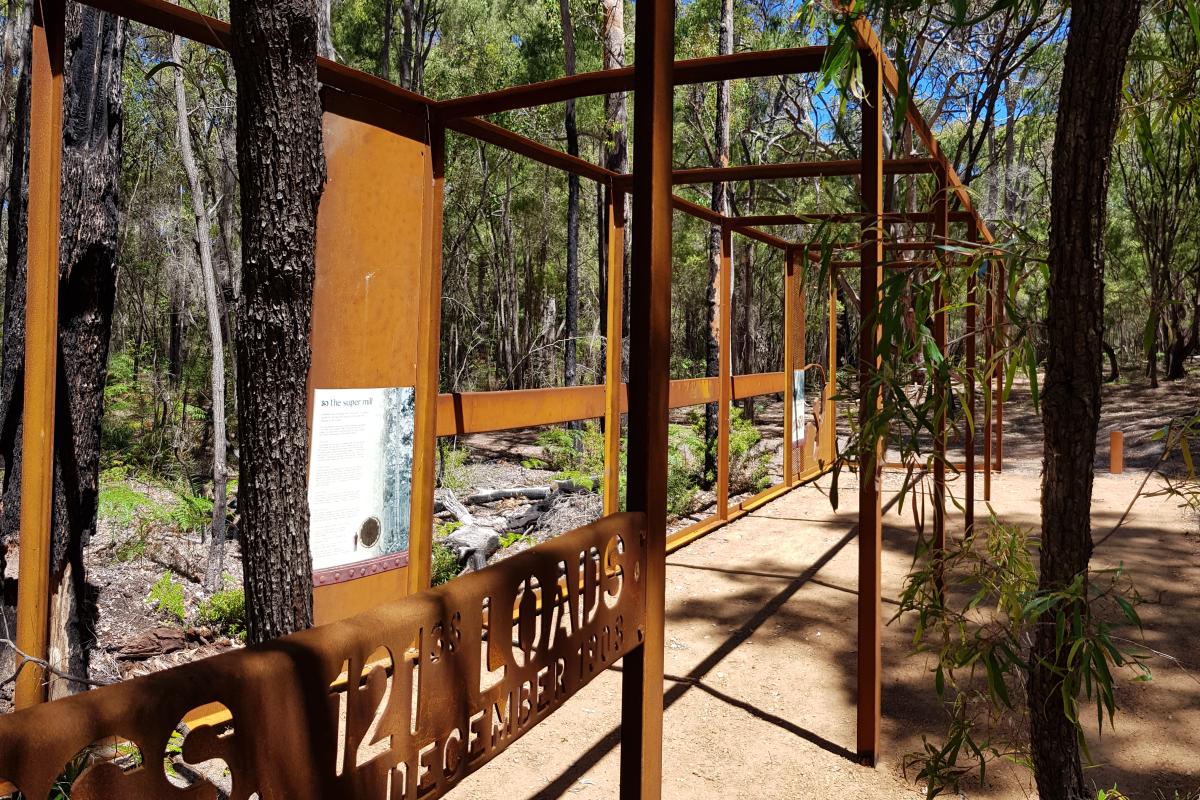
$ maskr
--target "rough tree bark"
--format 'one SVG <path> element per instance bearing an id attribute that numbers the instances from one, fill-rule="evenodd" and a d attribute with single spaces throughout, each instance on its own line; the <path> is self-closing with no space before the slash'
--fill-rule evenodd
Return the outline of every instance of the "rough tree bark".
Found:
<path id="1" fill-rule="evenodd" d="M 183 46 L 180 37 L 172 37 L 172 60 L 177 65 L 174 70 L 174 87 L 177 117 L 177 130 L 181 159 L 188 182 L 200 260 L 201 274 L 211 353 L 211 394 L 213 429 L 213 456 L 212 461 L 213 503 L 210 545 L 204 586 L 213 593 L 221 588 L 224 565 L 227 467 L 226 459 L 225 345 L 222 327 L 222 313 L 218 293 L 218 283 L 212 254 L 211 221 L 207 208 L 204 189 L 194 155 L 183 71 Z"/>
<path id="2" fill-rule="evenodd" d="M 565 386 L 573 386 L 578 383 L 577 370 L 577 334 L 579 306 L 578 283 L 580 177 L 573 173 L 568 176 L 567 242 L 564 377 Z M 559 0 L 559 6 L 563 40 L 566 76 L 573 76 L 576 70 L 576 58 L 569 0 Z M 564 122 L 568 155 L 578 157 L 579 149 L 575 99 L 566 100 Z"/>
<path id="3" fill-rule="evenodd" d="M 710 227 L 709 244 L 708 281 L 706 291 L 706 377 L 716 377 L 719 372 L 720 354 L 719 307 L 722 302 L 729 302 L 729 298 L 720 297 L 720 265 L 722 234 L 721 226 L 715 225 Z M 719 81 L 716 87 L 716 115 L 714 153 L 715 167 L 727 167 L 730 160 L 730 81 Z M 709 489 L 717 474 L 717 442 L 719 419 L 719 403 L 708 403 L 705 407 L 705 457 L 702 483 Z M 728 55 L 733 53 L 733 0 L 721 0 L 721 12 L 719 22 L 718 55 Z M 729 215 L 728 187 L 725 182 L 716 182 L 711 186 L 711 209 L 719 214 Z"/>
<path id="4" fill-rule="evenodd" d="M 1040 589 L 1060 590 L 1087 570 L 1092 548 L 1090 521 L 1095 445 L 1100 411 L 1101 363 L 1104 299 L 1104 239 L 1111 150 L 1118 117 L 1121 82 L 1130 41 L 1138 21 L 1140 0 L 1108 0 L 1073 5 L 1060 92 L 1052 174 L 1047 332 L 1049 343 L 1043 404 L 1044 444 Z M 1059 694 L 1062 684 L 1057 671 L 1065 661 L 1066 653 L 1057 653 L 1053 624 L 1040 626 L 1035 636 L 1028 696 L 1034 769 L 1040 797 L 1044 800 L 1082 800 L 1090 796 L 1085 783 L 1075 725 L 1067 718 Z"/>
<path id="5" fill-rule="evenodd" d="M 59 352 L 50 569 L 51 583 L 49 661 L 71 675 L 86 676 L 93 615 L 85 581 L 83 549 L 94 530 L 98 496 L 101 418 L 116 283 L 122 131 L 122 69 L 127 24 L 124 20 L 71 2 L 66 11 L 64 126 L 62 163 L 59 298 Z M 26 227 L 28 192 L 29 87 L 27 65 L 18 90 L 9 215 L 9 248 L 6 280 L 0 437 L 0 451 L 5 463 L 3 531 L 14 537 L 19 529 L 26 278 Z M 67 681 L 53 680 L 48 691 L 52 699 L 87 688 Z"/>
<path id="6" fill-rule="evenodd" d="M 325 177 L 316 59 L 319 33 L 315 0 L 235 0 L 231 4 L 232 56 L 237 78 L 237 149 L 241 191 L 243 267 L 238 314 L 237 358 L 240 378 L 237 389 L 240 454 L 239 507 L 249 639 L 259 643 L 312 625 L 312 565 L 308 539 L 306 381 L 311 359 L 310 340 L 317 212 Z"/>

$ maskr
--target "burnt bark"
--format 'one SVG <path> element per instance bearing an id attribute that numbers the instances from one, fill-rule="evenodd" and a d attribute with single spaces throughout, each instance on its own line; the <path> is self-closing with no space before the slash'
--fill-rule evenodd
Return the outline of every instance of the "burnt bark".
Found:
<path id="1" fill-rule="evenodd" d="M 61 191 L 58 334 L 59 342 L 55 420 L 55 457 L 50 562 L 51 579 L 49 659 L 60 671 L 86 677 L 92 624 L 82 552 L 95 527 L 98 496 L 101 423 L 117 272 L 120 173 L 122 150 L 122 70 L 127 21 L 72 2 L 65 16 L 65 81 Z M 5 462 L 3 531 L 13 537 L 19 531 L 25 328 L 27 204 L 28 200 L 29 92 L 26 64 L 17 97 L 17 126 L 10 183 L 9 242 L 3 352 L 3 422 L 0 426 L 0 454 Z M 48 689 L 51 699 L 84 690 L 86 686 L 55 679 Z"/>
<path id="2" fill-rule="evenodd" d="M 231 4 L 232 56 L 237 78 L 237 148 L 242 210 L 242 286 L 238 308 L 238 429 L 240 448 L 239 506 L 249 640 L 259 643 L 312 625 L 312 565 L 308 539 L 306 381 L 311 359 L 310 338 L 317 213 L 325 178 L 316 60 L 319 31 L 314 0 L 235 0 Z"/>
<path id="3" fill-rule="evenodd" d="M 720 361 L 720 342 L 719 315 L 721 303 L 729 303 L 731 298 L 720 297 L 720 274 L 721 246 L 723 233 L 720 225 L 710 226 L 709 245 L 708 281 L 706 291 L 705 376 L 718 377 Z M 714 144 L 715 167 L 727 167 L 730 159 L 730 81 L 719 81 L 716 87 L 716 116 Z M 717 457 L 718 453 L 719 403 L 708 403 L 705 407 L 705 455 L 702 485 L 710 489 L 718 473 Z M 718 55 L 728 55 L 733 53 L 733 0 L 722 0 L 718 37 Z M 711 186 L 711 209 L 719 214 L 729 215 L 728 185 L 722 181 Z"/>
<path id="4" fill-rule="evenodd" d="M 1107 0 L 1074 5 L 1065 54 L 1053 162 L 1049 251 L 1048 353 L 1043 401 L 1044 459 L 1039 589 L 1046 591 L 1061 590 L 1082 574 L 1085 581 L 1092 549 L 1090 519 L 1095 447 L 1101 403 L 1101 360 L 1104 300 L 1104 238 L 1111 153 L 1118 117 L 1121 81 L 1129 45 L 1138 21 L 1140 0 Z M 1039 794 L 1044 800 L 1083 800 L 1088 797 L 1075 724 L 1067 717 L 1061 697 L 1066 652 L 1058 651 L 1053 623 L 1037 628 L 1030 664 L 1029 702 L 1033 763 Z"/>

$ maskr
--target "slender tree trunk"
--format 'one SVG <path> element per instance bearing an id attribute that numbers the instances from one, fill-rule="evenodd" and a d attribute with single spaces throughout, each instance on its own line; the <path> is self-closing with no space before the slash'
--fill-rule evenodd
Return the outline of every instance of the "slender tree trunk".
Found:
<path id="1" fill-rule="evenodd" d="M 1086 576 L 1092 548 L 1090 522 L 1095 446 L 1101 403 L 1101 353 L 1104 301 L 1104 239 L 1111 150 L 1116 128 L 1121 83 L 1129 45 L 1139 17 L 1140 0 L 1107 0 L 1073 5 L 1065 56 L 1054 149 L 1049 246 L 1050 275 L 1047 336 L 1055 345 L 1048 350 L 1045 393 L 1043 398 L 1044 454 L 1040 590 L 1062 590 L 1081 574 Z M 1088 796 L 1075 727 L 1063 710 L 1060 672 L 1068 654 L 1057 651 L 1054 625 L 1042 625 L 1035 634 L 1028 694 L 1035 775 L 1041 800 L 1085 800 Z"/>
<path id="2" fill-rule="evenodd" d="M 205 201 L 205 194 L 193 151 L 183 70 L 183 49 L 180 37 L 172 37 L 172 59 L 177 66 L 174 70 L 174 86 L 181 160 L 188 181 L 200 258 L 201 275 L 211 351 L 211 392 L 213 435 L 212 450 L 213 511 L 205 587 L 214 592 L 221 589 L 225 550 L 225 501 L 227 474 L 226 458 L 224 341 L 221 306 L 218 298 L 217 279 L 212 253 L 211 224 Z"/>
<path id="3" fill-rule="evenodd" d="M 295 6 L 301 5 L 307 11 L 310 3 L 315 2 L 317 17 L 317 55 L 332 60 L 337 60 L 337 54 L 332 39 L 332 17 L 331 10 L 332 0 L 287 0 L 288 4 Z"/>
<path id="4" fill-rule="evenodd" d="M 719 374 L 720 352 L 719 308 L 721 304 L 730 302 L 730 298 L 720 297 L 720 268 L 722 230 L 719 225 L 710 226 L 709 245 L 708 281 L 706 289 L 706 324 L 705 353 L 706 377 L 715 377 Z M 719 81 L 716 86 L 715 167 L 727 167 L 730 160 L 730 81 Z M 705 455 L 702 482 L 705 488 L 710 488 L 718 473 L 717 457 L 718 453 L 719 403 L 708 403 L 705 407 Z M 733 0 L 721 0 L 721 13 L 719 22 L 718 55 L 728 55 L 733 53 Z M 722 215 L 729 215 L 728 187 L 725 182 L 716 182 L 711 186 L 711 209 Z"/>
<path id="5" fill-rule="evenodd" d="M 87 595 L 82 552 L 95 528 L 98 494 L 101 418 L 116 282 L 119 209 L 118 198 L 122 150 L 122 70 L 127 23 L 123 19 L 74 3 L 67 6 L 63 151 L 62 168 L 59 304 L 59 355 L 50 569 L 51 576 L 49 661 L 72 675 L 87 676 L 93 610 Z M 13 536 L 19 527 L 25 319 L 28 126 L 28 82 L 27 61 L 18 95 L 10 211 L 10 234 L 3 350 L 3 421 L 0 448 L 5 461 L 3 530 Z M 83 690 L 84 686 L 57 680 L 50 684 L 51 699 Z"/>
<path id="6" fill-rule="evenodd" d="M 376 74 L 385 80 L 391 81 L 391 46 L 394 28 L 394 13 L 393 0 L 384 0 L 384 8 L 382 26 L 382 42 L 377 63 Z"/>
<path id="7" fill-rule="evenodd" d="M 627 135 L 628 121 L 625 92 L 605 95 L 605 115 L 608 127 L 605 142 L 604 161 L 606 168 L 621 173 L 628 172 L 628 156 Z M 602 44 L 604 69 L 618 69 L 625 66 L 625 43 L 624 0 L 602 0 L 603 12 Z M 623 285 L 622 289 L 623 309 L 623 329 L 611 335 L 623 343 L 624 323 L 629 303 L 629 260 L 631 237 L 626 235 L 623 242 Z M 622 211 L 625 219 L 629 219 L 630 195 L 624 194 Z M 622 364 L 627 363 L 627 352 L 622 351 Z M 607 325 L 606 315 L 601 314 L 601 325 Z M 607 276 L 607 262 L 602 262 L 601 268 Z M 606 201 L 611 188 L 606 185 L 604 190 Z M 602 226 L 607 237 L 607 223 L 606 219 Z M 601 335 L 610 336 L 605 327 Z M 607 246 L 603 246 L 602 253 L 607 253 Z"/>
<path id="8" fill-rule="evenodd" d="M 312 0 L 232 0 L 232 55 L 237 78 L 238 148 L 242 219 L 242 288 L 238 309 L 238 430 L 240 445 L 239 507 L 249 639 L 257 643 L 312 625 L 312 580 L 307 493 L 308 436 L 306 418 L 306 381 L 311 360 L 310 337 L 317 212 L 325 176 L 316 62 L 319 33 L 317 9 Z"/>
<path id="9" fill-rule="evenodd" d="M 579 287 L 578 262 L 579 252 L 580 177 L 573 173 L 568 176 L 567 241 L 564 378 L 565 386 L 573 386 L 578 383 L 577 370 L 577 342 L 579 303 Z M 571 20 L 569 0 L 559 0 L 565 62 L 565 75 L 570 76 L 575 75 L 576 63 L 573 28 Z M 568 155 L 579 156 L 579 151 L 575 99 L 568 99 L 565 104 L 565 129 Z"/>

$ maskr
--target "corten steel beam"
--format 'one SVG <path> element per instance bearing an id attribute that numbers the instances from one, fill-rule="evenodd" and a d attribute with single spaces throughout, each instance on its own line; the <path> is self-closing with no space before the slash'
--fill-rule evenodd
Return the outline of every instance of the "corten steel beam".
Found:
<path id="1" fill-rule="evenodd" d="M 858 176 L 861 162 L 857 160 L 833 160 L 829 161 L 814 161 L 679 169 L 673 170 L 673 185 L 709 184 L 716 182 L 727 182 L 822 177 Z M 924 158 L 891 159 L 885 162 L 885 174 L 920 174 L 931 173 L 938 163 L 935 159 Z M 629 182 L 629 175 L 622 175 L 621 182 Z"/>
<path id="2" fill-rule="evenodd" d="M 229 23 L 183 8 L 165 0 L 82 0 L 85 4 L 213 48 L 228 51 L 233 43 Z M 422 114 L 437 106 L 436 102 L 376 77 L 324 58 L 317 58 L 318 78 L 322 84 L 372 100 L 400 111 Z"/>
<path id="3" fill-rule="evenodd" d="M 995 337 L 994 314 L 994 298 L 995 272 L 993 259 L 988 259 L 983 262 L 984 270 L 982 292 L 984 296 L 984 336 L 985 358 L 984 389 L 983 450 L 983 460 L 985 465 L 983 491 L 985 503 L 991 501 L 991 492 L 993 461 L 992 437 L 993 425 L 993 409 L 995 397 L 991 389 L 990 371 L 994 368 Z"/>
<path id="4" fill-rule="evenodd" d="M 997 342 L 996 390 L 995 411 L 996 441 L 994 446 L 995 468 L 997 472 L 1003 472 L 1004 422 L 1004 407 L 1003 384 L 1007 370 L 1006 360 L 1003 349 L 1007 347 L 1007 270 L 1003 260 L 997 259 L 995 299 L 995 318 Z"/>
<path id="5" fill-rule="evenodd" d="M 565 101 L 574 98 L 618 93 L 635 89 L 635 66 L 580 74 L 441 102 L 438 106 L 447 117 L 472 117 Z M 740 53 L 679 61 L 674 66 L 673 76 L 674 86 L 729 80 L 815 72 L 821 70 L 826 48 L 822 46 Z"/>
<path id="6" fill-rule="evenodd" d="M 941 151 L 939 143 L 915 102 L 906 103 L 906 118 L 932 156 L 942 162 L 946 168 L 948 185 L 953 189 L 958 200 L 964 209 L 971 213 L 979 225 L 984 241 L 990 244 L 994 242 L 994 238 L 986 225 L 974 210 L 971 198 L 952 166 Z M 855 36 L 861 50 L 878 53 L 883 83 L 888 92 L 894 97 L 899 93 L 899 76 L 895 67 L 884 51 L 876 34 L 869 21 L 859 17 L 852 23 Z"/>
<path id="7" fill-rule="evenodd" d="M 606 210 L 607 220 L 607 278 L 606 321 L 607 339 L 605 353 L 605 432 L 604 455 L 604 514 L 612 514 L 620 511 L 620 464 L 621 418 L 623 395 L 622 375 L 623 333 L 624 239 L 625 235 L 624 194 L 615 190 L 607 192 Z"/>
<path id="8" fill-rule="evenodd" d="M 859 423 L 861 431 L 869 430 L 883 403 L 880 388 L 875 382 L 881 365 L 880 286 L 882 282 L 883 190 L 882 84 L 877 49 L 861 51 L 864 94 L 861 104 L 862 169 L 861 186 L 866 215 L 861 216 L 861 254 L 860 299 L 862 310 L 858 354 L 860 404 Z M 882 438 L 871 439 L 862 433 L 859 454 L 857 724 L 857 754 L 863 763 L 874 766 L 879 754 L 881 715 L 881 643 L 882 603 L 881 570 L 882 536 L 881 472 Z"/>
<path id="9" fill-rule="evenodd" d="M 431 188 L 424 212 L 422 239 L 422 258 L 430 267 L 422 271 L 420 287 L 428 320 L 418 331 L 418 369 L 415 401 L 427 409 L 437 401 L 440 362 L 445 152 L 445 129 L 438 123 L 429 127 L 430 157 L 424 181 Z M 411 504 L 412 508 L 409 545 L 408 586 L 410 595 L 430 587 L 432 574 L 434 476 L 421 474 L 435 468 L 436 433 L 437 421 L 435 414 L 416 414 Z"/>
<path id="10" fill-rule="evenodd" d="M 932 365 L 934 398 L 936 406 L 933 442 L 934 457 L 933 472 L 933 523 L 935 574 L 935 583 L 940 596 L 944 596 L 944 584 L 942 570 L 942 556 L 946 547 L 946 425 L 947 382 L 943 377 L 943 363 Z M 943 166 L 935 172 L 936 184 L 933 205 L 934 220 L 933 229 L 933 240 L 943 242 L 948 238 L 949 225 L 948 216 L 948 175 Z M 938 352 L 944 358 L 946 354 L 947 326 L 944 291 L 944 275 L 939 275 L 935 283 L 933 298 L 934 311 L 933 330 L 934 342 Z M 945 263 L 947 259 L 944 252 L 938 251 L 938 263 Z"/>
<path id="11" fill-rule="evenodd" d="M 865 212 L 815 212 L 807 214 L 784 214 L 750 215 L 730 218 L 730 224 L 737 229 L 746 226 L 845 224 L 860 224 L 872 215 Z M 884 212 L 881 216 L 884 223 L 898 223 L 928 224 L 934 222 L 934 215 L 930 212 Z M 974 217 L 971 212 L 953 211 L 948 214 L 950 222 L 967 222 Z"/>
<path id="12" fill-rule="evenodd" d="M 965 531 L 969 535 L 973 529 L 974 523 L 975 481 L 976 461 L 975 442 L 976 426 L 975 421 L 976 399 L 977 341 L 977 271 L 973 269 L 968 274 L 966 289 L 965 327 L 966 338 L 965 344 L 967 409 L 964 430 L 964 455 L 966 471 L 965 478 Z M 967 224 L 967 240 L 973 244 L 978 236 L 977 225 L 972 222 Z"/>
<path id="13" fill-rule="evenodd" d="M 630 359 L 627 508 L 645 514 L 646 522 L 643 558 L 645 621 L 640 645 L 625 656 L 622 674 L 621 789 L 622 800 L 657 800 L 661 797 L 662 765 L 667 448 L 671 294 L 672 232 L 671 180 L 673 124 L 674 4 L 670 0 L 644 0 L 635 22 L 634 162 L 638 165 L 633 184 L 630 341 L 635 342 Z"/>
<path id="14" fill-rule="evenodd" d="M 50 574 L 57 350 L 62 128 L 64 76 L 64 0 L 44 0 L 33 4 L 31 60 L 27 251 L 26 329 L 23 391 L 22 478 L 20 490 L 20 551 L 16 645 L 26 656 L 48 660 Z M 15 684 L 14 704 L 18 709 L 44 702 L 46 695 L 45 675 L 41 667 L 26 662 Z"/>
<path id="15" fill-rule="evenodd" d="M 793 327 L 797 313 L 794 295 L 796 283 L 797 255 L 795 248 L 788 248 L 785 252 L 784 278 L 783 331 L 784 352 L 783 361 L 786 385 L 795 368 L 794 357 Z M 790 385 L 784 391 L 784 413 L 783 472 L 785 485 L 792 485 L 794 468 L 793 459 L 793 408 L 794 400 Z"/>
<path id="16" fill-rule="evenodd" d="M 728 225 L 722 225 L 720 232 L 720 250 L 718 268 L 717 302 L 718 306 L 718 370 L 719 394 L 718 407 L 717 504 L 717 517 L 722 520 L 729 519 L 729 485 L 730 481 L 729 462 L 730 417 L 733 397 L 732 358 L 732 232 Z"/>
<path id="17" fill-rule="evenodd" d="M 484 142 L 504 148 L 530 159 L 565 172 L 606 184 L 615 184 L 621 174 L 596 165 L 586 160 L 549 147 L 484 120 L 463 118 L 447 120 L 446 127 Z"/>

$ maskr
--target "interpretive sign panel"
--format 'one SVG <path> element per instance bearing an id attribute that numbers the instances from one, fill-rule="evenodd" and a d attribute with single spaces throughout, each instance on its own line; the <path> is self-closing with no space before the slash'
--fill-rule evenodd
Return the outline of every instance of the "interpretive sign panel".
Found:
<path id="1" fill-rule="evenodd" d="M 308 494 L 310 514 L 310 542 L 314 570 L 334 568 L 407 551 L 409 541 L 415 405 L 415 393 L 412 387 L 360 389 L 316 389 L 314 399 Z"/>

